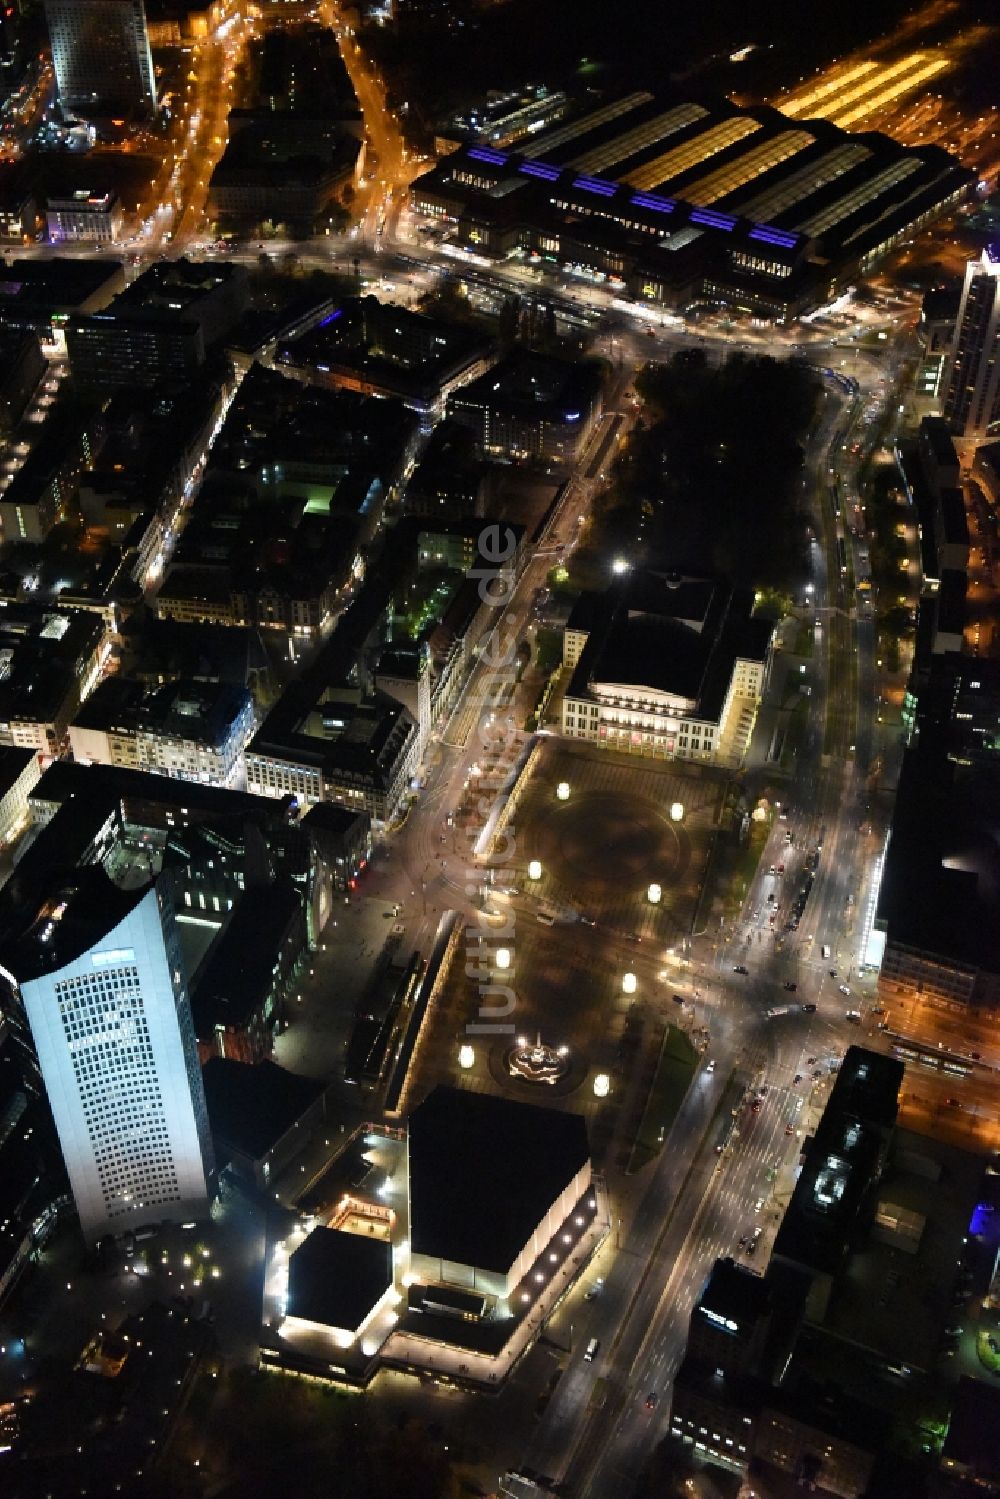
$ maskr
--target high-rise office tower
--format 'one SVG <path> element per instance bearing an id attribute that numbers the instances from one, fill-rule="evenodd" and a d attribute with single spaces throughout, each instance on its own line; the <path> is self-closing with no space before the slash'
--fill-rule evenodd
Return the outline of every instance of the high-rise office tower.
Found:
<path id="1" fill-rule="evenodd" d="M 1000 431 L 1000 245 L 987 247 L 980 259 L 968 262 L 950 358 L 950 370 L 944 402 L 944 415 L 956 435 L 971 439 L 981 439 Z"/>
<path id="2" fill-rule="evenodd" d="M 15 922 L 7 921 L 0 943 L 0 978 L 4 983 L 3 1007 L 20 1046 L 29 1084 L 47 1096 L 85 1238 L 90 1242 L 147 1222 L 184 1221 L 206 1214 L 214 1166 L 204 1096 L 178 935 L 166 883 L 134 872 L 124 885 L 115 884 L 100 862 L 57 871 L 20 894 Z"/>
<path id="3" fill-rule="evenodd" d="M 143 0 L 46 0 L 45 7 L 60 103 L 68 109 L 87 115 L 146 115 L 154 112 L 156 104 L 155 83 Z"/>

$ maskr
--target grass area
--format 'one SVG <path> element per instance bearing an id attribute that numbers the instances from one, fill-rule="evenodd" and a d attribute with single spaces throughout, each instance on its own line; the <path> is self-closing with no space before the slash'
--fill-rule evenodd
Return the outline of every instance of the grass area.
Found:
<path id="1" fill-rule="evenodd" d="M 698 1054 L 687 1035 L 671 1023 L 664 1037 L 656 1070 L 633 1149 L 629 1170 L 635 1171 L 655 1157 L 668 1135 L 697 1069 Z"/>
<path id="2" fill-rule="evenodd" d="M 811 706 L 810 698 L 800 693 L 797 700 L 791 710 L 785 729 L 785 733 L 780 760 L 781 768 L 787 771 L 792 768 L 793 752 L 799 748 L 803 742 L 809 719 Z"/>
<path id="3" fill-rule="evenodd" d="M 722 829 L 718 832 L 704 879 L 694 926 L 695 932 L 703 932 L 712 918 L 714 908 L 721 903 L 723 917 L 731 917 L 738 911 L 754 876 L 770 830 L 771 822 L 750 822 L 750 832 L 747 841 L 743 844 L 734 831 Z"/>
<path id="4" fill-rule="evenodd" d="M 729 888 L 725 895 L 726 914 L 735 914 L 740 908 L 755 874 L 770 831 L 770 822 L 760 823 L 752 822 L 748 842 L 734 848 L 730 866 Z"/>
<path id="5" fill-rule="evenodd" d="M 815 636 L 814 626 L 811 620 L 800 622 L 796 634 L 792 654 L 805 658 L 811 658 L 814 652 Z"/>
<path id="6" fill-rule="evenodd" d="M 548 676 L 562 663 L 562 633 L 554 629 L 542 628 L 537 632 L 534 662 L 535 669 Z"/>

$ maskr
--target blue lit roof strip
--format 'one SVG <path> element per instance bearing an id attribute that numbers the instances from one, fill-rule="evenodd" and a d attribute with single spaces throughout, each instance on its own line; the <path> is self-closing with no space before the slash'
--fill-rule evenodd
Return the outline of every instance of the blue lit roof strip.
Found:
<path id="1" fill-rule="evenodd" d="M 797 234 L 770 228 L 765 225 L 755 225 L 750 232 L 749 238 L 787 248 L 792 248 L 796 246 L 800 238 Z"/>
<path id="2" fill-rule="evenodd" d="M 673 212 L 676 206 L 675 202 L 653 194 L 640 192 L 632 195 L 629 202 L 634 206 L 645 208 L 658 212 L 666 213 Z"/>
<path id="3" fill-rule="evenodd" d="M 702 209 L 696 209 L 690 213 L 689 218 L 690 222 L 729 231 L 733 229 L 737 221 L 735 217 L 725 215 Z"/>
<path id="4" fill-rule="evenodd" d="M 488 148 L 475 147 L 470 149 L 467 153 L 470 158 L 496 165 L 504 165 L 508 159 L 508 154 Z"/>
<path id="5" fill-rule="evenodd" d="M 583 176 L 575 179 L 572 184 L 574 188 L 607 197 L 614 195 L 617 190 L 617 184 L 600 179 Z"/>
<path id="6" fill-rule="evenodd" d="M 551 165 L 531 160 L 524 160 L 518 169 L 522 173 L 549 181 L 556 181 L 561 174 L 561 169 Z"/>

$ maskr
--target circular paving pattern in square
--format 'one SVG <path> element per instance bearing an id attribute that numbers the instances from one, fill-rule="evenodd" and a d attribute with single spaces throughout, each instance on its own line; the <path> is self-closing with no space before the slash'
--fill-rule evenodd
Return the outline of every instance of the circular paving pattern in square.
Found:
<path id="1" fill-rule="evenodd" d="M 532 846 L 546 870 L 565 885 L 595 898 L 603 893 L 621 896 L 645 889 L 652 880 L 666 888 L 685 876 L 691 859 L 691 841 L 683 825 L 670 821 L 669 809 L 642 797 L 596 790 L 581 792 L 532 820 Z"/>

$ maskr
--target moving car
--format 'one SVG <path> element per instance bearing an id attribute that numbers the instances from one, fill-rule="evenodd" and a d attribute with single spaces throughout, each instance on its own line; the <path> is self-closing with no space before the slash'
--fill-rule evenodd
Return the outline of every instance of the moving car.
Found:
<path id="1" fill-rule="evenodd" d="M 795 992 L 797 989 L 797 982 L 793 981 L 784 981 L 783 988 L 789 992 Z"/>
<path id="2" fill-rule="evenodd" d="M 649 1410 L 655 1409 L 658 1403 L 658 1396 L 656 1392 L 650 1392 L 647 1396 L 645 1404 L 646 1409 Z"/>
<path id="3" fill-rule="evenodd" d="M 845 1018 L 849 1021 L 856 1024 L 860 1024 L 861 1020 L 861 1015 L 860 1011 L 854 1010 L 845 1011 Z"/>
<path id="4" fill-rule="evenodd" d="M 585 1361 L 593 1361 L 600 1347 L 600 1341 L 593 1337 L 589 1342 L 585 1351 L 584 1357 Z"/>
<path id="5" fill-rule="evenodd" d="M 736 965 L 733 969 L 734 974 L 744 975 L 748 975 L 748 969 L 743 965 Z"/>
<path id="6" fill-rule="evenodd" d="M 807 1013 L 815 1013 L 817 1008 L 816 1004 L 809 1003 L 801 1005 L 802 1012 Z"/>

